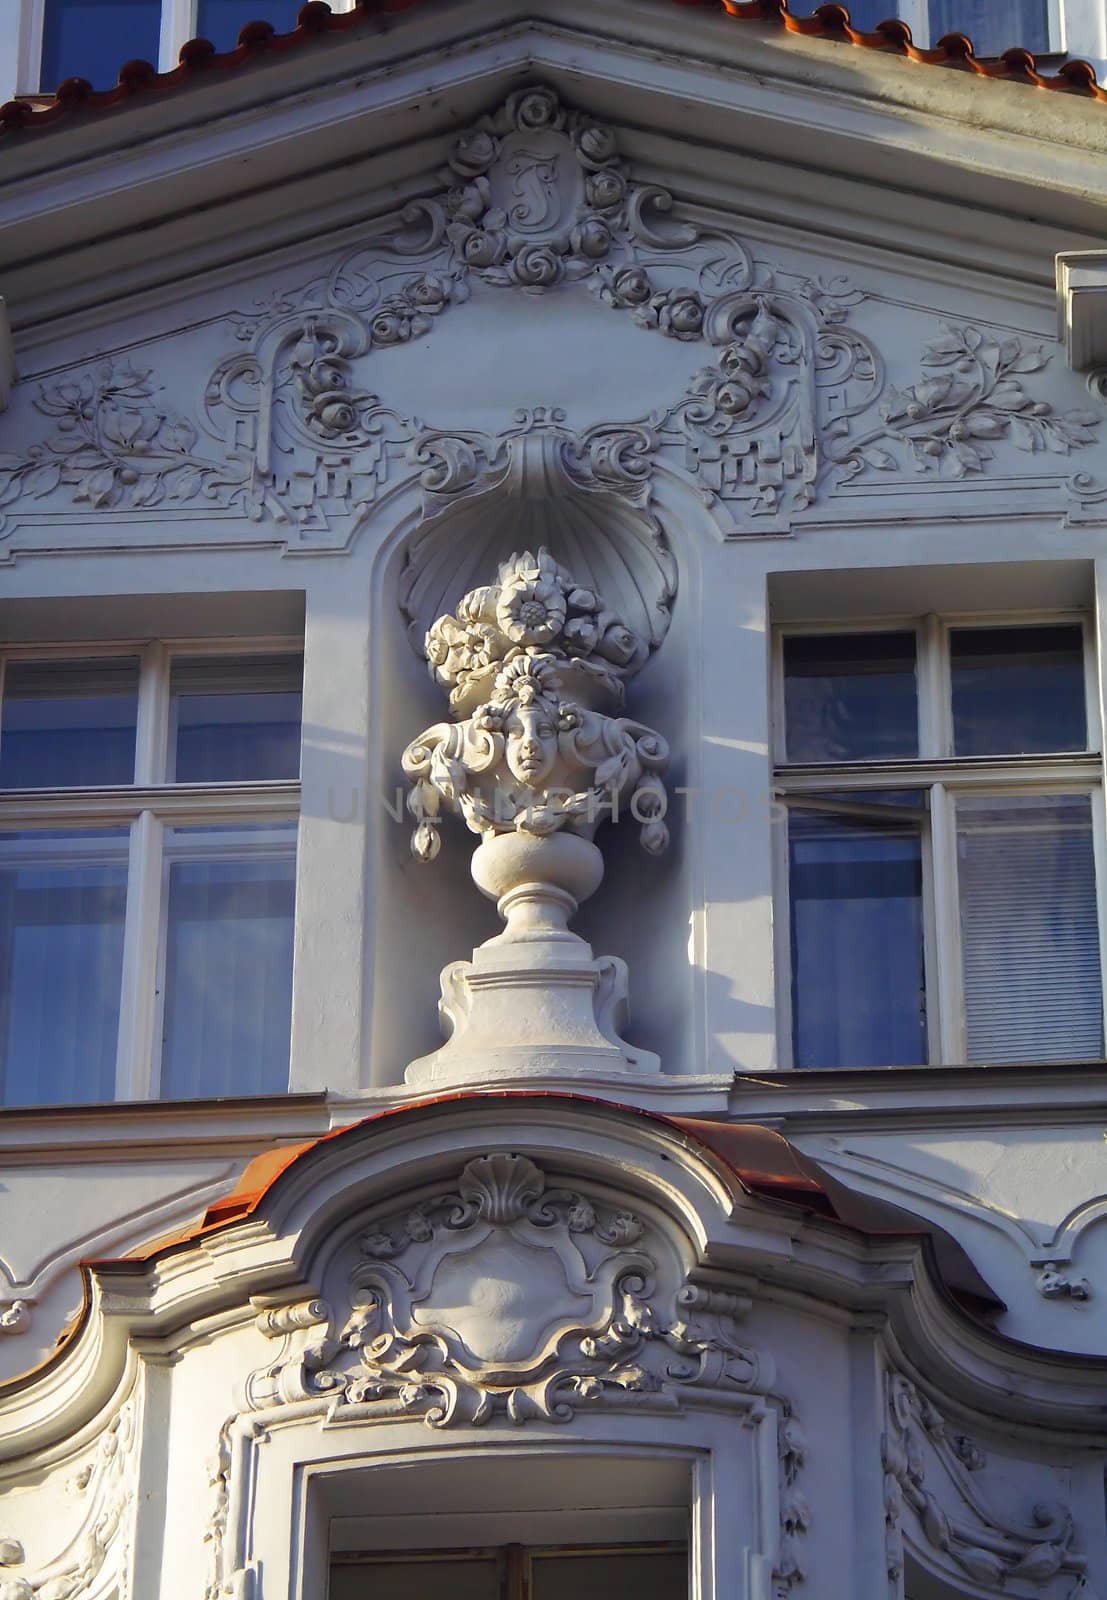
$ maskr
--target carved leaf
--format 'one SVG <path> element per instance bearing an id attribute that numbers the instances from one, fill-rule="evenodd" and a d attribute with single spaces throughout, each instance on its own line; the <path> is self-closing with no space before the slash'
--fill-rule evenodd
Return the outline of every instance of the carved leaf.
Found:
<path id="1" fill-rule="evenodd" d="M 966 1547 L 957 1550 L 956 1554 L 959 1564 L 977 1581 L 994 1583 L 1002 1581 L 1008 1569 L 1000 1557 L 976 1547 Z"/>

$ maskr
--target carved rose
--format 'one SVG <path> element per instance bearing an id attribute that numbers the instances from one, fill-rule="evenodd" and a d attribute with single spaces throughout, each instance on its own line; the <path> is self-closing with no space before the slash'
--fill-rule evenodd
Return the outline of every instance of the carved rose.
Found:
<path id="1" fill-rule="evenodd" d="M 562 270 L 560 258 L 550 247 L 539 244 L 527 244 L 520 249 L 512 264 L 512 274 L 519 284 L 530 287 L 547 287 L 557 282 Z"/>
<path id="2" fill-rule="evenodd" d="M 308 414 L 308 420 L 315 423 L 322 431 L 336 435 L 348 432 L 356 426 L 357 414 L 355 409 L 348 399 L 336 395 L 332 392 L 317 396 L 313 402 Z"/>
<path id="3" fill-rule="evenodd" d="M 438 274 L 423 274 L 412 280 L 407 287 L 407 291 L 414 303 L 433 314 L 445 306 L 450 297 L 450 283 L 448 279 Z"/>
<path id="4" fill-rule="evenodd" d="M 610 290 L 616 304 L 623 306 L 637 306 L 645 304 L 650 298 L 652 289 L 647 273 L 642 268 L 632 267 L 617 271 L 611 281 Z"/>
<path id="5" fill-rule="evenodd" d="M 610 128 L 597 124 L 591 124 L 582 128 L 577 135 L 577 144 L 581 155 L 589 161 L 599 164 L 612 160 L 617 154 L 617 147 L 614 135 Z"/>
<path id="6" fill-rule="evenodd" d="M 636 648 L 636 638 L 633 632 L 624 624 L 616 622 L 609 625 L 603 634 L 596 647 L 598 653 L 616 665 L 626 665 L 633 658 Z"/>
<path id="7" fill-rule="evenodd" d="M 589 204 L 597 209 L 604 210 L 612 209 L 622 203 L 627 194 L 627 182 L 622 173 L 615 169 L 608 168 L 590 175 L 586 184 L 586 196 Z"/>
<path id="8" fill-rule="evenodd" d="M 671 291 L 662 296 L 654 297 L 658 315 L 658 326 L 664 334 L 681 339 L 698 338 L 702 331 L 704 316 L 704 304 L 698 295 L 689 291 Z"/>
<path id="9" fill-rule="evenodd" d="M 379 312 L 371 321 L 370 328 L 372 343 L 379 345 L 391 345 L 403 342 L 410 338 L 412 329 L 410 319 L 397 312 Z"/>
<path id="10" fill-rule="evenodd" d="M 489 267 L 497 265 L 503 260 L 507 250 L 507 239 L 501 234 L 475 229 L 465 237 L 462 252 L 465 260 L 471 267 Z"/>
<path id="11" fill-rule="evenodd" d="M 477 177 L 472 184 L 451 188 L 447 197 L 447 208 L 450 214 L 459 219 L 478 222 L 491 203 L 490 185 L 485 177 Z"/>
<path id="12" fill-rule="evenodd" d="M 612 241 L 610 232 L 606 224 L 598 218 L 590 218 L 581 223 L 572 231 L 571 240 L 572 248 L 578 253 L 593 259 L 601 259 L 610 251 Z"/>
<path id="13" fill-rule="evenodd" d="M 443 682 L 454 682 L 463 673 L 487 668 L 504 655 L 505 644 L 496 628 L 486 624 L 466 624 L 447 614 L 438 619 L 426 635 L 425 648 L 428 659 Z"/>
<path id="14" fill-rule="evenodd" d="M 559 117 L 559 104 L 556 96 L 550 89 L 536 88 L 525 92 L 516 103 L 514 116 L 517 127 L 524 131 L 534 131 L 554 125 Z"/>
<path id="15" fill-rule="evenodd" d="M 454 144 L 450 157 L 450 165 L 462 175 L 475 177 L 486 171 L 496 158 L 499 148 L 497 139 L 485 130 L 475 129 L 461 135 Z"/>

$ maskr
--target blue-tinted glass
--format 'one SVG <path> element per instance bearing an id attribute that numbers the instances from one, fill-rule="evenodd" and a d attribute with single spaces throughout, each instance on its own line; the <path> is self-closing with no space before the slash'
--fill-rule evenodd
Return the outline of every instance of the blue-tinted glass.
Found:
<path id="1" fill-rule="evenodd" d="M 873 31 L 879 22 L 897 17 L 901 11 L 897 0 L 845 0 L 849 14 L 851 25 L 859 31 Z"/>
<path id="2" fill-rule="evenodd" d="M 1086 736 L 1083 636 L 1079 625 L 954 629 L 950 635 L 954 748 L 955 755 L 1032 754 L 1085 750 Z"/>
<path id="3" fill-rule="evenodd" d="M 133 782 L 138 692 L 138 663 L 133 657 L 109 660 L 9 662 L 5 668 L 0 716 L 0 789 L 124 784 Z"/>
<path id="4" fill-rule="evenodd" d="M 50 93 L 65 79 L 75 76 L 89 80 L 96 89 L 112 88 L 117 82 L 119 69 L 128 60 L 141 59 L 157 64 L 159 48 L 160 0 L 46 0 L 44 21 L 41 87 Z"/>
<path id="5" fill-rule="evenodd" d="M 114 1093 L 127 869 L 127 830 L 44 832 L 0 834 L 0 1101 L 6 1104 L 52 1104 L 113 1099 Z"/>
<path id="6" fill-rule="evenodd" d="M 249 22 L 263 20 L 271 23 L 278 32 L 287 32 L 296 27 L 297 14 L 305 0 L 199 0 L 197 19 L 198 36 L 208 39 L 221 51 L 235 47 L 239 31 Z"/>
<path id="7" fill-rule="evenodd" d="M 840 810 L 790 812 L 789 829 L 794 1061 L 798 1068 L 915 1065 L 927 1060 L 923 950 L 921 823 L 919 816 L 895 816 L 905 799 L 918 810 L 921 798 L 915 793 L 895 796 L 858 794 L 842 800 Z"/>
<path id="8" fill-rule="evenodd" d="M 789 762 L 820 762 L 915 757 L 918 749 L 914 633 L 901 632 L 834 635 L 801 635 L 786 637 L 784 644 L 786 751 Z"/>
<path id="9" fill-rule="evenodd" d="M 288 1084 L 295 868 L 295 824 L 286 827 L 230 830 L 221 846 L 207 830 L 175 829 L 166 838 L 171 853 L 187 847 L 190 855 L 169 863 L 161 1094 L 171 1098 L 282 1092 Z"/>
<path id="10" fill-rule="evenodd" d="M 1049 50 L 1048 0 L 929 0 L 930 40 L 932 44 L 949 32 L 965 34 L 971 39 L 977 56 L 995 56 L 1016 45 L 1034 52 L 1045 52 Z"/>
<path id="11" fill-rule="evenodd" d="M 173 751 L 171 775 L 176 782 L 209 782 L 293 779 L 299 775 L 303 662 L 301 656 L 261 656 L 176 661 L 171 678 L 171 739 Z"/>

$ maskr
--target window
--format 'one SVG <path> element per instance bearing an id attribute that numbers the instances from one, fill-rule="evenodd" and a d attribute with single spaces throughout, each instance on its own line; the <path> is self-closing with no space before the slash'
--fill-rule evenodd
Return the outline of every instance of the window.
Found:
<path id="1" fill-rule="evenodd" d="M 791 1061 L 798 1067 L 1037 1062 L 1100 1059 L 1104 1050 L 1100 912 L 1096 888 L 1104 846 L 1096 696 L 1087 692 L 1093 661 L 1088 624 L 1078 615 L 1047 619 L 926 619 L 894 625 L 785 631 L 779 639 L 776 789 L 786 808 L 788 898 L 784 934 L 791 985 Z"/>
<path id="2" fill-rule="evenodd" d="M 189 645 L 95 646 L 67 654 L 45 649 L 0 651 L 0 1103 L 20 1104 L 277 1092 L 287 1088 L 303 655 L 286 640 L 218 651 Z"/>
<path id="3" fill-rule="evenodd" d="M 980 56 L 1000 55 L 1008 48 L 1019 46 L 1036 53 L 1044 53 L 1061 48 L 1058 25 L 1052 20 L 1050 0 L 847 0 L 852 26 L 863 31 L 872 31 L 880 21 L 897 16 L 909 25 L 915 42 L 921 45 L 932 45 L 947 33 L 968 34 Z"/>
<path id="4" fill-rule="evenodd" d="M 234 49 L 239 31 L 246 23 L 260 18 L 271 22 L 279 33 L 294 29 L 302 0 L 25 0 L 29 56 L 22 77 L 31 88 L 51 92 L 68 77 L 85 77 L 99 90 L 115 86 L 120 66 L 132 59 L 148 60 L 165 71 L 175 66 L 180 46 L 194 36 L 209 38 L 219 51 Z"/>
<path id="5" fill-rule="evenodd" d="M 688 1553 L 683 1545 L 526 1547 L 509 1545 L 490 1549 L 378 1553 L 337 1557 L 331 1575 L 328 1600 L 359 1600 L 370 1593 L 377 1600 L 608 1600 L 612 1595 L 633 1594 L 637 1600 L 688 1600 Z"/>

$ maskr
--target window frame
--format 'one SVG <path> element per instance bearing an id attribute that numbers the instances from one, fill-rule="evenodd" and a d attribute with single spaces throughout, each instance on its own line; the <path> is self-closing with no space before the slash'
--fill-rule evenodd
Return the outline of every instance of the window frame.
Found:
<path id="1" fill-rule="evenodd" d="M 1090 797 L 1104 1031 L 1107 1039 L 1107 849 L 1096 620 L 1087 610 L 1059 609 L 928 614 L 788 621 L 772 629 L 770 744 L 773 778 L 772 864 L 774 883 L 774 953 L 779 1067 L 798 1071 L 795 1060 L 787 817 L 792 805 L 806 794 L 915 788 L 927 790 L 927 818 L 922 829 L 922 891 L 924 999 L 927 1028 L 927 1065 L 968 1065 L 957 866 L 956 800 L 960 795 L 999 796 L 1087 793 Z M 1086 749 L 1043 755 L 954 756 L 950 634 L 960 628 L 1080 625 L 1083 643 Z M 916 640 L 918 757 L 823 763 L 788 762 L 785 747 L 784 639 L 798 635 L 847 635 L 912 631 Z"/>
<path id="2" fill-rule="evenodd" d="M 42 62 L 44 49 L 46 0 L 21 0 L 17 47 L 18 94 L 53 93 L 58 85 L 42 83 Z M 171 71 L 177 66 L 181 47 L 196 35 L 199 0 L 160 0 L 159 40 L 158 59 L 154 64 L 161 72 Z M 333 12 L 343 12 L 354 9 L 356 0 L 330 0 Z M 114 85 L 97 83 L 95 89 L 108 89 Z M 127 56 L 121 54 L 118 65 L 122 65 Z M 258 14 L 265 13 L 262 5 Z"/>
<path id="3" fill-rule="evenodd" d="M 889 0 L 889 15 L 894 14 L 910 28 L 913 40 L 922 48 L 932 48 L 937 41 L 931 38 L 929 22 L 929 0 Z M 1065 19 L 1065 0 L 1046 0 L 1048 49 L 1049 54 L 1063 53 L 1067 49 Z M 970 17 L 966 17 L 964 30 L 971 38 L 973 30 Z M 1021 41 L 1011 40 L 1011 46 L 1017 45 Z"/>
<path id="4" fill-rule="evenodd" d="M 156 640 L 119 638 L 0 646 L 0 739 L 3 731 L 4 683 L 8 662 L 34 660 L 69 661 L 136 656 L 140 662 L 134 774 L 131 784 L 0 790 L 0 830 L 117 826 L 129 829 L 119 1022 L 114 1081 L 114 1103 L 162 1099 L 160 1089 L 167 866 L 163 835 L 167 826 L 300 822 L 301 779 L 192 783 L 167 781 L 169 757 L 170 675 L 175 659 L 303 653 L 302 635 L 267 635 Z"/>

